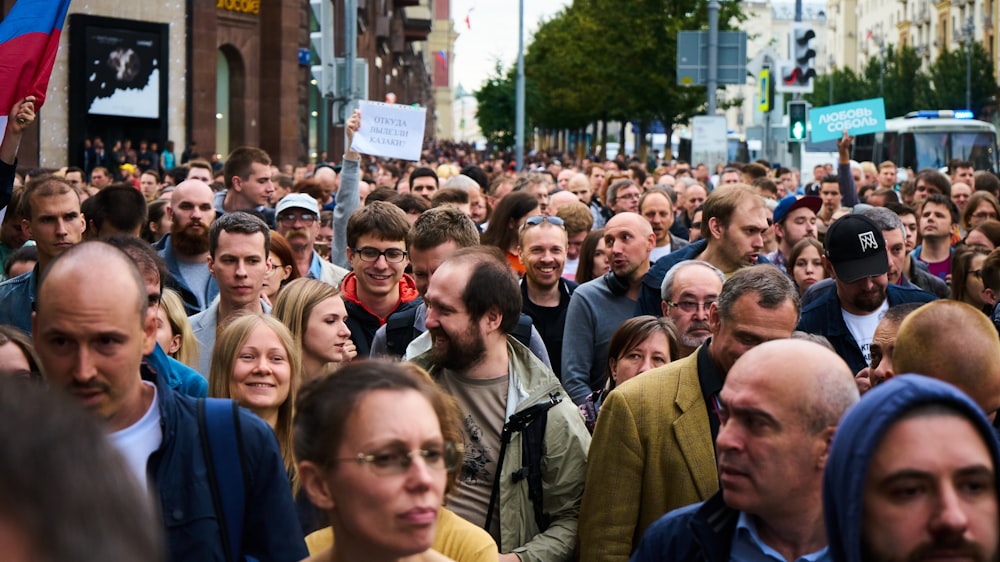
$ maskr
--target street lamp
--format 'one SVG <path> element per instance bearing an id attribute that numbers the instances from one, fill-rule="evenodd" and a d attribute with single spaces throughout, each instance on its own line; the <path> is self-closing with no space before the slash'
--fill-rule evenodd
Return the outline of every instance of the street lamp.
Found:
<path id="1" fill-rule="evenodd" d="M 971 110 L 971 55 L 974 26 L 972 15 L 971 17 L 970 15 L 964 28 L 966 39 L 966 61 L 967 65 L 966 74 L 966 109 Z"/>

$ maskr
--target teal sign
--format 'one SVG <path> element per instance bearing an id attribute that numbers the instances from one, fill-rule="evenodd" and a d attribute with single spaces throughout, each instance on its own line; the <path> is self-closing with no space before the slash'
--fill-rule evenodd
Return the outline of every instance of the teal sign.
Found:
<path id="1" fill-rule="evenodd" d="M 885 130 L 885 111 L 883 98 L 876 98 L 867 100 L 810 109 L 809 116 L 812 142 L 820 142 L 833 139 L 841 138 L 845 129 L 852 137 L 861 134 L 880 132 Z"/>

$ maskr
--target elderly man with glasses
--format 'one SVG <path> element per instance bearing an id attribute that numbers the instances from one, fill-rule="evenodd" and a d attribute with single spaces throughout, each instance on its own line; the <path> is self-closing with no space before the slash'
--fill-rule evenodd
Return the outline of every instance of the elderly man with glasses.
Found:
<path id="1" fill-rule="evenodd" d="M 349 271 L 321 258 L 314 247 L 320 232 L 320 215 L 317 200 L 305 193 L 291 193 L 280 200 L 277 206 L 276 215 L 277 231 L 287 239 L 292 249 L 296 266 L 301 276 L 319 280 L 338 287 Z"/>

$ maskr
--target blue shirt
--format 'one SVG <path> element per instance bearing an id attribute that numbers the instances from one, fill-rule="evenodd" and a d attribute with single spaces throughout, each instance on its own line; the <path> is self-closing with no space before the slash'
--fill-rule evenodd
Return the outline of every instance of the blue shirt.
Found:
<path id="1" fill-rule="evenodd" d="M 730 554 L 730 560 L 741 562 L 786 562 L 783 556 L 760 539 L 753 519 L 742 511 L 739 516 Z M 799 558 L 794 562 L 830 562 L 829 548 L 825 546 L 822 549 Z"/>
<path id="2" fill-rule="evenodd" d="M 321 259 L 316 252 L 313 252 L 312 258 L 308 274 L 307 273 L 307 278 L 319 280 L 322 278 L 322 269 L 320 259 Z"/>

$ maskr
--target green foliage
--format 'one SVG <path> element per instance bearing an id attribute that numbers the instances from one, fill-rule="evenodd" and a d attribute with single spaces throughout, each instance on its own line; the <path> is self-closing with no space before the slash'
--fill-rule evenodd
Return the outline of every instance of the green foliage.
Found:
<path id="1" fill-rule="evenodd" d="M 515 146 L 516 114 L 516 67 L 512 67 L 505 75 L 499 62 L 497 62 L 494 72 L 483 86 L 473 94 L 477 101 L 477 120 L 483 134 L 492 146 L 501 150 L 511 149 Z M 526 111 L 530 113 L 531 108 L 538 105 L 538 90 L 532 82 L 527 81 L 525 89 Z M 530 118 L 525 130 L 530 130 L 531 124 Z"/>

